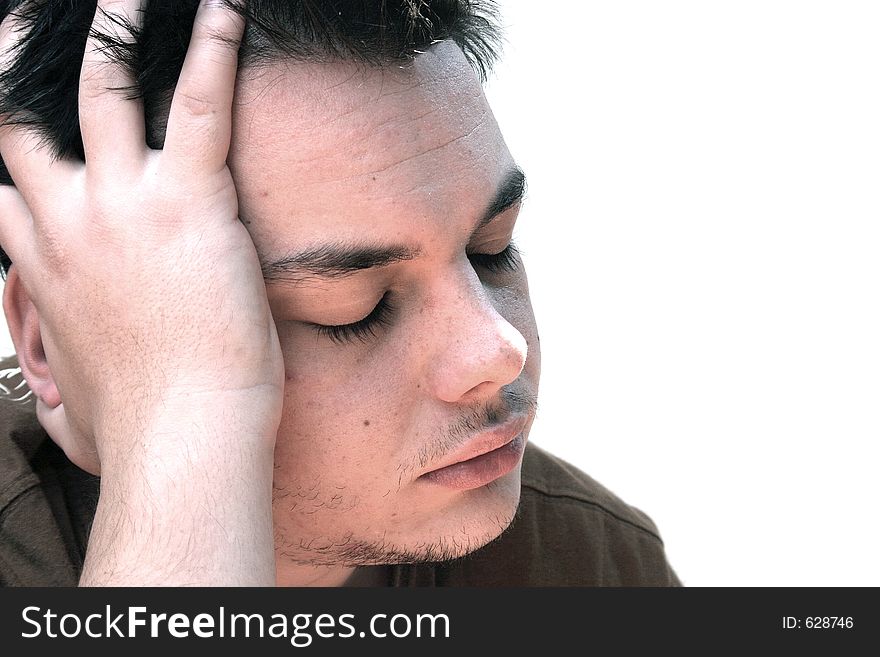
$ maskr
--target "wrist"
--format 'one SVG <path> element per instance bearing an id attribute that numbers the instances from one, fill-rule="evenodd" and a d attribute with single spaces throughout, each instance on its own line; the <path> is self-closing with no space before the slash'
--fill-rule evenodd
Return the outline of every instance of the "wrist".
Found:
<path id="1" fill-rule="evenodd" d="M 272 585 L 274 581 L 274 546 L 272 522 L 272 453 L 265 440 L 244 440 L 235 432 L 213 432 L 203 429 L 192 434 L 177 433 L 149 434 L 145 443 L 132 449 L 127 459 L 115 460 L 102 468 L 101 493 L 90 537 L 82 585 Z M 156 449 L 160 445 L 174 444 L 176 449 Z"/>
<path id="2" fill-rule="evenodd" d="M 176 469 L 198 464 L 203 467 L 240 469 L 258 463 L 271 465 L 281 413 L 281 403 L 240 393 L 190 393 L 171 393 L 163 398 L 129 406 L 95 424 L 95 443 L 101 463 L 102 477 L 115 472 L 144 469 L 140 466 L 161 463 Z"/>

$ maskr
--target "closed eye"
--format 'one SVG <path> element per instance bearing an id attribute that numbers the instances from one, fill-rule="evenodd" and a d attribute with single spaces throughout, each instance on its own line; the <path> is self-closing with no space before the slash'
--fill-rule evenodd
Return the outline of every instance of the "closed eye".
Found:
<path id="1" fill-rule="evenodd" d="M 520 255 L 518 250 L 514 243 L 510 242 L 504 250 L 496 254 L 491 254 L 469 253 L 468 257 L 470 261 L 475 267 L 479 267 L 492 273 L 513 272 L 518 269 L 520 262 Z"/>
<path id="2" fill-rule="evenodd" d="M 365 342 L 369 339 L 375 337 L 378 329 L 389 325 L 394 311 L 389 300 L 390 292 L 386 292 L 372 311 L 364 318 L 352 323 L 341 325 L 324 325 L 312 323 L 310 325 L 318 334 L 326 337 L 338 344 L 344 344 L 356 341 Z"/>
<path id="3" fill-rule="evenodd" d="M 394 310 L 390 300 L 390 292 L 386 292 L 371 312 L 361 320 L 343 325 L 325 325 L 314 323 L 309 324 L 319 335 L 324 336 L 338 344 L 346 344 L 358 341 L 364 343 L 370 339 L 376 337 L 378 330 L 390 325 Z M 496 254 L 474 253 L 469 253 L 468 258 L 473 266 L 494 274 L 503 273 L 511 273 L 517 271 L 520 263 L 520 253 L 512 241 L 505 249 Z"/>

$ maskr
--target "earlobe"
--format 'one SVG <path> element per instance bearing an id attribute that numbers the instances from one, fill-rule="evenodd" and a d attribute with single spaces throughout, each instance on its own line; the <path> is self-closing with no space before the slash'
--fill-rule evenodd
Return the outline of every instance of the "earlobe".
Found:
<path id="1" fill-rule="evenodd" d="M 54 408 L 60 405 L 61 397 L 46 358 L 42 339 L 39 314 L 18 274 L 17 268 L 13 265 L 9 271 L 3 293 L 3 304 L 8 326 L 22 372 L 23 376 L 34 395 L 50 408 Z"/>

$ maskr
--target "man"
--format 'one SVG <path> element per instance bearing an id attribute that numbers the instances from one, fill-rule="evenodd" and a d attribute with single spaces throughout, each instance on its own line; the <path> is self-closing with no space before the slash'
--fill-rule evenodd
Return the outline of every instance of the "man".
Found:
<path id="1" fill-rule="evenodd" d="M 497 39 L 484 2 L 180 2 L 104 1 L 67 3 L 25 2 L 3 22 L 0 43 L 3 58 L 0 151 L 16 186 L 0 187 L 0 241 L 11 259 L 3 302 L 22 374 L 35 397 L 36 419 L 7 407 L 0 548 L 0 578 L 11 584 L 486 585 L 677 585 L 652 522 L 569 465 L 526 443 L 537 406 L 539 343 L 522 261 L 510 240 L 524 191 L 524 177 L 505 145 L 480 86 Z"/>

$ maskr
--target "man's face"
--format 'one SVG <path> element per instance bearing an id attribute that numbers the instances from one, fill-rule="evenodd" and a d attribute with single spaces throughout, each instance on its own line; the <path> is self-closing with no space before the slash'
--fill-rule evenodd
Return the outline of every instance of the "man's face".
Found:
<path id="1" fill-rule="evenodd" d="M 486 258 L 508 247 L 519 210 L 517 172 L 477 79 L 458 47 L 440 43 L 407 67 L 364 68 L 349 64 L 282 64 L 243 72 L 238 89 L 230 163 L 239 193 L 240 209 L 266 270 L 268 295 L 284 354 L 287 377 L 284 410 L 275 452 L 274 503 L 277 552 L 295 562 L 316 564 L 405 562 L 458 557 L 494 539 L 510 523 L 519 500 L 519 446 L 527 437 L 534 415 L 540 369 L 538 339 L 522 261 Z M 463 467 L 437 470 L 508 440 L 521 431 L 523 439 Z"/>

